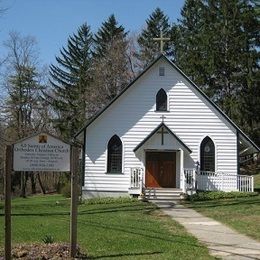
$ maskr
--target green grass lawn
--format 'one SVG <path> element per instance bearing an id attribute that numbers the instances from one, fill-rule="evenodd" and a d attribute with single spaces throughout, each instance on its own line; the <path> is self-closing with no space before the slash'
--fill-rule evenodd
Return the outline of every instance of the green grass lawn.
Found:
<path id="1" fill-rule="evenodd" d="M 208 250 L 193 237 L 186 232 L 184 228 L 168 217 L 164 215 L 151 204 L 134 201 L 129 199 L 113 200 L 102 200 L 95 204 L 82 204 L 79 206 L 78 227 L 78 241 L 81 248 L 91 259 L 105 259 L 109 258 L 118 259 L 214 259 L 208 255 Z M 69 241 L 69 209 L 70 201 L 58 195 L 40 196 L 30 197 L 26 199 L 14 199 L 12 202 L 12 233 L 13 243 L 36 242 L 40 242 L 47 235 L 53 236 L 55 241 Z M 4 233 L 4 228 L 3 205 L 0 204 L 0 247 L 3 247 Z M 57 205 L 55 201 L 60 201 Z"/>
<path id="2" fill-rule="evenodd" d="M 192 208 L 206 216 L 211 217 L 221 222 L 226 224 L 236 230 L 260 241 L 260 195 L 254 197 L 220 200 L 204 201 L 190 202 L 185 205 Z"/>
<path id="3" fill-rule="evenodd" d="M 260 191 L 260 173 L 259 173 L 255 175 L 254 176 L 254 188 Z"/>

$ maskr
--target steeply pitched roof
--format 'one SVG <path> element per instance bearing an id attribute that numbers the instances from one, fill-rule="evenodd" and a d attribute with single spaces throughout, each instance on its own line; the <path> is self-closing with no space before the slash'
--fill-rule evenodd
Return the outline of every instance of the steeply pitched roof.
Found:
<path id="1" fill-rule="evenodd" d="M 192 151 L 180 138 L 176 135 L 175 135 L 163 122 L 159 124 L 146 138 L 135 147 L 133 151 L 135 152 L 151 138 L 161 127 L 164 127 L 167 131 L 170 134 L 186 149 L 190 154 Z"/>
<path id="2" fill-rule="evenodd" d="M 79 134 L 93 122 L 111 105 L 128 89 L 143 75 L 155 64 L 161 59 L 163 59 L 167 62 L 183 76 L 191 85 L 193 87 L 223 116 L 238 132 L 241 136 L 245 139 L 259 152 L 260 152 L 260 148 L 239 128 L 216 104 L 215 103 L 209 99 L 207 95 L 186 75 L 185 74 L 180 68 L 167 58 L 164 54 L 161 54 L 141 73 L 125 88 L 113 99 L 112 99 L 110 103 L 102 109 L 89 120 L 79 131 L 74 137 L 76 138 Z"/>

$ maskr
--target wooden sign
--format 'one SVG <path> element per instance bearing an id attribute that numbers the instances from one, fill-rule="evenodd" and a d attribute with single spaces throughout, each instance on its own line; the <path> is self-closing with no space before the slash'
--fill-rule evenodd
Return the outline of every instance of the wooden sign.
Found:
<path id="1" fill-rule="evenodd" d="M 77 250 L 77 217 L 78 195 L 78 191 L 79 159 L 79 153 L 78 148 L 72 146 L 49 134 L 44 133 L 40 133 L 18 141 L 12 145 L 7 146 L 6 151 L 5 176 L 5 260 L 12 260 L 11 249 L 11 175 L 12 169 L 15 171 L 58 171 L 60 172 L 71 171 L 71 206 L 70 237 L 70 255 L 75 259 Z"/>
<path id="2" fill-rule="evenodd" d="M 41 133 L 30 137 L 23 139 L 19 141 L 13 145 L 13 167 L 14 171 L 48 171 L 57 172 L 55 171 L 64 172 L 70 172 L 70 145 L 51 135 L 45 133 Z"/>

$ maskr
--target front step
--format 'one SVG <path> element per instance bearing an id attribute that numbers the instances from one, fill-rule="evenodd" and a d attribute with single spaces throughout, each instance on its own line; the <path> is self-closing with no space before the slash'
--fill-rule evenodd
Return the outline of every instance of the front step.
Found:
<path id="1" fill-rule="evenodd" d="M 160 200 L 167 201 L 174 201 L 179 200 L 181 199 L 180 195 L 181 195 L 182 191 L 181 189 L 173 188 L 146 188 L 144 192 L 145 196 L 148 200 L 152 200 L 152 201 L 156 200 L 156 201 Z"/>

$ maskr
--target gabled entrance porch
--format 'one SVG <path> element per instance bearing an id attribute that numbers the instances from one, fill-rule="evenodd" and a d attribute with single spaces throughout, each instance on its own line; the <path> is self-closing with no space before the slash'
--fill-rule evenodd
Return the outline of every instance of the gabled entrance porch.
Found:
<path id="1" fill-rule="evenodd" d="M 131 170 L 131 189 L 133 189 L 133 182 L 138 181 L 141 177 L 142 181 L 142 192 L 146 189 L 152 190 L 161 189 L 177 189 L 182 192 L 185 192 L 184 182 L 184 159 L 190 165 L 194 166 L 194 163 L 190 155 L 191 151 L 188 146 L 183 143 L 177 135 L 175 135 L 163 122 L 155 128 L 142 142 L 138 144 L 134 150 L 135 155 L 140 161 L 140 178 L 136 175 L 139 170 Z"/>

